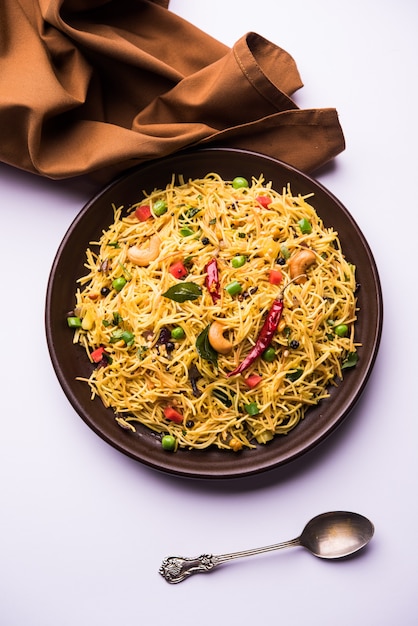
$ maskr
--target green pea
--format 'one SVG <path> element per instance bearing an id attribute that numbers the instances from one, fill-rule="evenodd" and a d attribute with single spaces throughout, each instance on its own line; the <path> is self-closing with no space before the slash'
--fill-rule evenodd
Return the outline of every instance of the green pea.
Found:
<path id="1" fill-rule="evenodd" d="M 338 324 L 334 329 L 335 335 L 336 333 L 339 337 L 343 337 L 347 336 L 348 332 L 348 326 L 345 324 Z"/>
<path id="2" fill-rule="evenodd" d="M 300 228 L 302 234 L 310 234 L 312 231 L 312 226 L 308 219 L 307 218 L 303 218 L 298 221 L 298 224 Z"/>
<path id="3" fill-rule="evenodd" d="M 123 276 L 116 278 L 112 283 L 112 287 L 118 292 L 120 292 L 125 285 L 126 285 L 127 281 Z"/>
<path id="4" fill-rule="evenodd" d="M 232 182 L 232 186 L 236 189 L 249 187 L 249 184 L 246 178 L 238 176 L 239 177 L 235 177 Z"/>
<path id="5" fill-rule="evenodd" d="M 270 346 L 265 350 L 264 351 L 261 356 L 263 360 L 267 362 L 271 362 L 274 361 L 276 354 L 274 348 Z"/>
<path id="6" fill-rule="evenodd" d="M 236 256 L 232 258 L 231 263 L 232 267 L 237 268 L 239 268 L 243 266 L 246 262 L 246 256 L 242 255 L 236 255 Z"/>
<path id="7" fill-rule="evenodd" d="M 177 326 L 171 330 L 171 337 L 176 340 L 179 340 L 184 339 L 185 336 L 185 332 L 183 328 L 179 326 Z"/>
<path id="8" fill-rule="evenodd" d="M 164 200 L 157 200 L 153 205 L 152 210 L 155 216 L 160 216 L 166 213 L 168 209 L 167 204 Z"/>
<path id="9" fill-rule="evenodd" d="M 77 316 L 72 316 L 67 318 L 67 323 L 70 328 L 80 328 L 82 324 L 81 318 Z"/>
<path id="10" fill-rule="evenodd" d="M 177 443 L 175 437 L 171 435 L 165 435 L 162 437 L 161 444 L 163 449 L 169 451 L 175 451 L 176 449 Z"/>
<path id="11" fill-rule="evenodd" d="M 228 295 L 234 296 L 239 294 L 242 292 L 242 288 L 241 284 L 237 281 L 232 281 L 232 282 L 228 284 L 225 288 L 225 290 L 230 294 Z"/>

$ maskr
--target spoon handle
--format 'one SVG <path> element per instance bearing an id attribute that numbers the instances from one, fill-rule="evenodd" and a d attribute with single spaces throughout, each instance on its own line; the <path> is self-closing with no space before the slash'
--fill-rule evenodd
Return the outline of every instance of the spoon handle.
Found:
<path id="1" fill-rule="evenodd" d="M 181 582 L 191 575 L 198 573 L 206 573 L 210 571 L 215 567 L 221 564 L 234 559 L 256 555 L 271 551 L 300 545 L 300 538 L 295 539 L 264 547 L 220 555 L 214 555 L 204 554 L 198 557 L 191 558 L 171 556 L 164 559 L 159 571 L 166 581 L 173 584 Z"/>

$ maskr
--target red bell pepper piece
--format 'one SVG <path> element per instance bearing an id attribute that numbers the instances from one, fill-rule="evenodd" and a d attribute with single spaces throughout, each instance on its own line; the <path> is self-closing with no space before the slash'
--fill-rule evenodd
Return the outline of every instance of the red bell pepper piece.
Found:
<path id="1" fill-rule="evenodd" d="M 169 272 L 176 278 L 181 279 L 187 276 L 188 272 L 188 271 L 183 262 L 181 261 L 177 261 L 169 267 Z"/>
<path id="2" fill-rule="evenodd" d="M 206 265 L 205 270 L 207 273 L 205 284 L 211 295 L 213 303 L 216 304 L 217 300 L 220 299 L 220 287 L 218 267 L 216 258 L 214 258 Z"/>
<path id="3" fill-rule="evenodd" d="M 254 388 L 261 382 L 262 378 L 263 377 L 257 374 L 253 374 L 249 376 L 244 380 L 244 381 L 246 385 L 250 388 Z"/>
<path id="4" fill-rule="evenodd" d="M 283 278 L 283 276 L 280 270 L 276 269 L 273 269 L 269 271 L 269 282 L 274 285 L 278 285 L 282 282 Z"/>
<path id="5" fill-rule="evenodd" d="M 135 215 L 138 219 L 139 221 L 143 222 L 150 218 L 152 216 L 150 206 L 148 205 L 140 205 L 142 206 L 138 206 L 135 210 Z"/>
<path id="6" fill-rule="evenodd" d="M 265 195 L 261 195 L 256 197 L 256 202 L 257 202 L 264 208 L 268 208 L 272 201 L 270 197 Z"/>
<path id="7" fill-rule="evenodd" d="M 249 367 L 266 349 L 270 344 L 280 321 L 283 309 L 283 296 L 275 299 L 265 320 L 255 344 L 247 356 L 237 368 L 226 375 L 229 377 L 241 373 Z"/>
<path id="8" fill-rule="evenodd" d="M 180 425 L 183 421 L 183 415 L 177 411 L 177 410 L 170 406 L 163 408 L 163 411 L 166 418 Z"/>
<path id="9" fill-rule="evenodd" d="M 102 360 L 105 349 L 101 346 L 94 350 L 90 355 L 93 362 L 98 363 Z"/>

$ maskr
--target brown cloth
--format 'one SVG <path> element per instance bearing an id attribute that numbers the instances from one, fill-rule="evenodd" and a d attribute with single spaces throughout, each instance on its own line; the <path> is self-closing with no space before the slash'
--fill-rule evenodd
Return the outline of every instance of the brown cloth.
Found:
<path id="1" fill-rule="evenodd" d="M 161 157 L 191 146 L 229 146 L 249 149 L 276 157 L 302 170 L 311 171 L 330 160 L 344 149 L 344 139 L 336 111 L 332 108 L 301 110 L 290 97 L 302 84 L 295 62 L 288 53 L 255 33 L 247 33 L 231 49 L 168 10 L 169 0 L 2 0 L 0 4 L 0 161 L 43 176 L 58 179 L 90 173 L 103 180 L 139 163 Z"/>

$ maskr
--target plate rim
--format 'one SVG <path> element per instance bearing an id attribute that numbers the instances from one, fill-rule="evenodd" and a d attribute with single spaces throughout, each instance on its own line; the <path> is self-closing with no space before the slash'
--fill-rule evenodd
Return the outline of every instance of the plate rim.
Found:
<path id="1" fill-rule="evenodd" d="M 249 150 L 233 148 L 204 147 L 206 148 L 189 149 L 133 167 L 117 176 L 87 201 L 72 221 L 64 235 L 54 257 L 47 284 L 45 303 L 45 327 L 48 350 L 56 376 L 65 395 L 75 411 L 94 432 L 114 448 L 131 458 L 158 471 L 182 477 L 206 479 L 223 479 L 240 478 L 261 473 L 290 463 L 315 448 L 332 434 L 345 420 L 354 408 L 363 393 L 375 364 L 380 346 L 383 326 L 383 306 L 382 289 L 376 263 L 371 248 L 353 216 L 337 197 L 321 183 L 308 174 L 290 165 L 272 157 Z M 191 469 L 188 464 L 177 467 L 175 461 L 177 453 L 165 453 L 166 463 L 157 462 L 134 451 L 129 439 L 125 439 L 125 444 L 115 440 L 108 432 L 86 414 L 78 397 L 73 391 L 71 383 L 67 380 L 57 354 L 57 349 L 51 316 L 52 304 L 58 269 L 65 249 L 82 221 L 101 199 L 131 178 L 160 166 L 178 162 L 185 158 L 200 158 L 204 155 L 211 156 L 215 154 L 229 156 L 236 156 L 259 160 L 299 178 L 329 198 L 339 209 L 355 231 L 364 252 L 368 258 L 376 299 L 375 313 L 377 322 L 372 346 L 368 353 L 368 362 L 367 367 L 356 388 L 356 392 L 346 408 L 328 426 L 321 434 L 282 458 L 259 463 L 249 463 L 238 471 L 212 468 Z M 216 455 L 223 453 L 231 458 L 236 458 L 237 453 L 215 450 Z M 207 459 L 212 456 L 210 450 L 204 451 Z M 197 451 L 181 451 L 186 454 L 195 455 Z M 157 436 L 151 432 L 147 434 L 152 438 Z M 89 243 L 87 240 L 83 245 L 86 249 Z M 349 370 L 346 375 L 351 375 Z"/>

